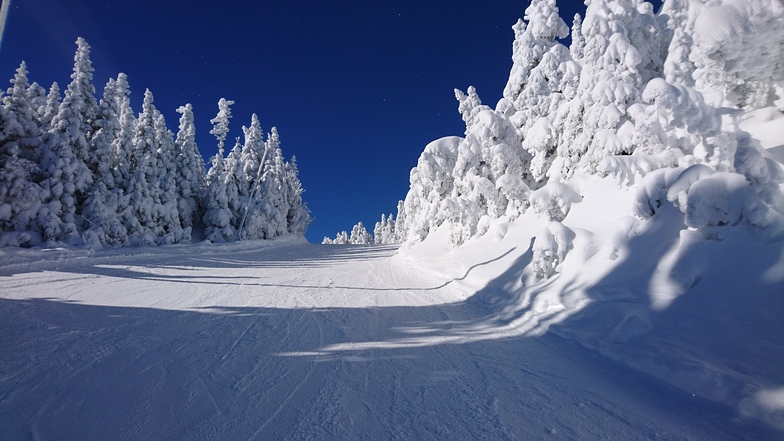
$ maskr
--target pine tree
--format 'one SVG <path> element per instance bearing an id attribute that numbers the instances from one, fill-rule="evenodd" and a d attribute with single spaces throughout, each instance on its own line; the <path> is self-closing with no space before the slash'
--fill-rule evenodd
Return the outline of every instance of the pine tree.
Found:
<path id="1" fill-rule="evenodd" d="M 87 164 L 96 162 L 90 148 L 90 138 L 95 129 L 94 124 L 96 120 L 98 106 L 94 95 L 95 89 L 91 82 L 93 69 L 89 57 L 90 48 L 84 39 L 78 38 L 72 78 L 57 113 L 52 120 L 50 132 L 44 138 L 42 166 L 47 179 L 43 185 L 46 205 L 38 217 L 42 227 L 44 240 L 49 242 L 60 240 L 73 244 L 83 242 L 78 232 L 85 222 L 81 215 L 80 210 L 90 186 L 93 182 L 93 175 Z"/>
<path id="2" fill-rule="evenodd" d="M 373 243 L 373 239 L 364 226 L 362 222 L 358 222 L 353 228 L 350 235 L 348 242 L 355 245 L 362 244 L 369 244 Z"/>
<path id="3" fill-rule="evenodd" d="M 463 139 L 459 137 L 447 137 L 432 142 L 427 145 L 418 160 L 417 165 L 410 173 L 410 188 L 403 203 L 406 211 L 410 213 L 408 230 L 411 236 L 417 240 L 423 240 L 428 234 L 442 223 L 444 219 L 440 211 L 443 201 L 452 195 L 454 184 L 453 172 L 457 158 L 458 148 Z M 390 237 L 390 243 L 399 242 L 402 238 Z M 390 214 L 390 230 L 395 231 L 394 223 Z"/>
<path id="4" fill-rule="evenodd" d="M 408 222 L 406 210 L 405 205 L 403 200 L 399 200 L 397 206 L 397 214 L 394 225 L 394 231 L 395 239 L 397 243 L 403 243 L 408 239 L 409 233 L 407 222 Z"/>
<path id="5" fill-rule="evenodd" d="M 157 245 L 178 243 L 182 241 L 183 231 L 180 221 L 176 163 L 176 153 L 173 133 L 167 128 L 164 116 L 156 111 L 154 125 L 157 148 L 155 152 L 155 158 L 157 162 L 156 170 L 158 174 L 157 180 L 160 184 L 159 216 L 156 228 L 156 241 Z"/>
<path id="6" fill-rule="evenodd" d="M 35 227 L 35 218 L 41 202 L 42 192 L 36 181 L 40 171 L 38 167 L 41 131 L 36 120 L 36 113 L 31 105 L 30 86 L 28 82 L 26 66 L 23 61 L 11 82 L 13 86 L 5 97 L 0 93 L 2 103 L 0 113 L 0 245 L 31 245 L 36 242 L 30 233 Z"/>
<path id="7" fill-rule="evenodd" d="M 261 217 L 261 199 L 259 189 L 263 175 L 264 164 L 267 156 L 267 145 L 263 138 L 263 132 L 257 115 L 253 113 L 250 127 L 243 126 L 244 140 L 241 151 L 240 160 L 241 171 L 247 184 L 248 194 L 244 201 L 244 207 L 241 207 L 241 219 L 239 229 L 239 234 L 242 239 L 250 237 L 257 238 L 263 237 L 264 221 Z M 247 225 L 251 225 L 251 233 L 247 233 Z"/>
<path id="8" fill-rule="evenodd" d="M 224 162 L 224 166 L 226 171 L 225 183 L 228 200 L 229 208 L 232 214 L 232 225 L 239 230 L 244 209 L 247 205 L 249 193 L 249 186 L 244 171 L 242 161 L 242 145 L 238 136 L 233 148 L 229 153 Z"/>
<path id="9" fill-rule="evenodd" d="M 259 226 L 263 232 L 263 238 L 268 239 L 286 234 L 288 230 L 287 225 L 288 206 L 284 192 L 286 191 L 285 182 L 285 171 L 284 162 L 280 145 L 280 139 L 277 129 L 273 127 L 268 137 L 267 146 L 268 155 L 264 169 L 263 177 L 259 189 L 259 198 L 261 202 L 261 212 L 258 220 Z"/>
<path id="10" fill-rule="evenodd" d="M 218 154 L 222 159 L 224 156 L 224 146 L 229 130 L 229 119 L 232 117 L 230 107 L 235 102 L 221 97 L 219 101 L 219 112 L 217 116 L 209 121 L 213 124 L 213 128 L 210 132 L 210 134 L 214 135 L 218 141 Z"/>
<path id="11" fill-rule="evenodd" d="M 516 29 L 525 29 L 515 41 L 513 58 L 514 63 L 507 86 L 504 91 L 504 98 L 510 101 L 518 112 L 510 118 L 518 128 L 528 129 L 540 117 L 549 115 L 562 98 L 560 91 L 561 64 L 570 59 L 569 50 L 555 40 L 568 36 L 569 28 L 559 15 L 555 0 L 533 0 L 526 10 L 527 26 L 517 24 Z"/>
<path id="12" fill-rule="evenodd" d="M 112 152 L 115 159 L 115 165 L 112 171 L 116 185 L 127 193 L 130 186 L 130 180 L 136 128 L 136 117 L 130 103 L 130 87 L 125 73 L 120 73 L 113 84 L 114 88 L 106 99 L 107 105 L 112 107 L 118 119 L 119 125 L 119 130 L 112 142 Z"/>
<path id="13" fill-rule="evenodd" d="M 569 28 L 559 15 L 555 0 L 533 0 L 525 11 L 527 24 L 521 20 L 512 28 L 515 32 L 515 40 L 513 44 L 513 64 L 507 84 L 504 90 L 504 99 L 518 111 L 525 111 L 532 105 L 540 106 L 535 102 L 537 97 L 548 97 L 551 90 L 558 90 L 558 85 L 542 84 L 548 80 L 557 82 L 559 64 L 569 58 L 567 49 L 554 40 L 568 36 Z M 529 127 L 534 121 L 526 122 L 532 118 L 529 114 L 525 118 L 518 116 L 516 124 L 520 127 L 526 123 Z M 547 109 L 534 109 L 537 114 L 546 113 Z"/>
<path id="14" fill-rule="evenodd" d="M 520 22 L 515 28 L 517 33 L 513 51 L 514 64 L 504 93 L 504 97 L 513 107 L 505 112 L 511 121 L 526 138 L 522 145 L 527 151 L 527 156 L 520 155 L 524 167 L 528 170 L 527 161 L 531 161 L 531 179 L 525 183 L 538 185 L 547 178 L 547 172 L 555 153 L 554 143 L 541 143 L 551 137 L 543 137 L 542 130 L 551 128 L 554 115 L 559 105 L 575 95 L 579 78 L 579 65 L 571 60 L 570 50 L 555 40 L 568 36 L 569 28 L 559 15 L 559 10 L 554 0 L 533 0 L 525 12 L 527 24 Z M 582 34 L 579 32 L 577 39 L 572 41 L 576 52 L 582 52 Z M 536 125 L 538 136 L 527 140 L 528 133 Z M 581 20 L 579 14 L 575 18 L 575 27 L 579 28 Z"/>
<path id="15" fill-rule="evenodd" d="M 639 102 L 639 91 L 643 83 L 643 79 L 638 69 L 643 61 L 649 62 L 656 52 L 651 50 L 642 55 L 631 42 L 627 30 L 628 23 L 645 21 L 637 15 L 636 0 L 596 0 L 589 3 L 582 29 L 586 40 L 579 86 L 575 98 L 560 106 L 553 122 L 553 126 L 562 128 L 558 133 L 557 157 L 550 169 L 549 174 L 559 180 L 566 179 L 579 167 L 594 173 L 602 159 L 609 156 L 632 153 L 633 148 L 628 137 L 617 136 L 622 126 L 633 127 L 627 112 L 630 106 Z M 635 33 L 631 35 L 636 38 L 643 34 Z M 656 18 L 645 16 L 655 23 Z"/>
<path id="16" fill-rule="evenodd" d="M 707 102 L 715 107 L 726 106 L 748 109 L 754 109 L 774 104 L 784 111 L 784 31 L 784 6 L 775 1 L 746 1 L 742 2 L 730 2 L 689 5 L 692 44 L 689 50 L 689 59 L 694 65 L 694 75 L 696 89 L 705 94 Z"/>
<path id="17" fill-rule="evenodd" d="M 572 42 L 570 46 L 570 53 L 573 60 L 580 60 L 584 57 L 585 38 L 582 32 L 582 18 L 578 12 L 574 17 L 571 32 L 571 36 Z"/>
<path id="18" fill-rule="evenodd" d="M 114 140 L 119 136 L 120 128 L 116 105 L 117 99 L 116 93 L 117 89 L 115 80 L 110 79 L 104 89 L 104 93 L 99 105 L 99 111 L 95 124 L 98 128 L 90 140 L 91 148 L 95 162 L 91 164 L 94 181 L 88 192 L 87 198 L 82 209 L 82 215 L 89 225 L 83 236 L 88 243 L 99 244 L 122 245 L 128 241 L 127 230 L 120 219 L 119 214 L 127 204 L 127 199 L 122 188 L 118 187 L 115 178 L 115 170 L 117 162 L 113 146 Z"/>
<path id="19" fill-rule="evenodd" d="M 267 160 L 264 157 L 265 149 L 265 145 L 263 137 L 263 133 L 258 116 L 253 113 L 250 127 L 243 126 L 244 141 L 241 151 L 240 163 L 242 168 L 242 173 L 250 191 L 261 177 L 260 172 L 261 162 Z"/>
<path id="20" fill-rule="evenodd" d="M 207 239 L 213 242 L 222 242 L 238 240 L 236 227 L 232 225 L 233 214 L 230 210 L 226 187 L 227 172 L 224 157 L 224 146 L 228 131 L 228 126 L 231 115 L 230 106 L 235 103 L 222 97 L 218 104 L 219 114 L 211 120 L 214 128 L 209 132 L 214 135 L 218 142 L 218 151 L 211 161 L 211 166 L 207 174 L 208 186 L 205 195 L 205 212 L 203 219 L 206 227 L 205 232 Z"/>
<path id="21" fill-rule="evenodd" d="M 347 232 L 346 231 L 342 231 L 336 235 L 336 238 L 330 243 L 334 244 L 341 245 L 349 244 L 349 237 Z"/>
<path id="22" fill-rule="evenodd" d="M 396 243 L 393 230 L 394 224 L 394 219 L 391 213 L 387 218 L 383 213 L 380 222 L 376 223 L 373 233 L 374 244 L 391 244 Z"/>
<path id="23" fill-rule="evenodd" d="M 194 223 L 194 217 L 198 213 L 201 202 L 200 196 L 205 186 L 206 174 L 203 160 L 196 143 L 194 117 L 191 103 L 176 109 L 182 115 L 179 122 L 179 129 L 175 142 L 175 149 L 177 153 L 175 168 L 177 172 L 177 188 L 180 223 L 183 228 L 183 241 L 190 241 Z"/>
<path id="24" fill-rule="evenodd" d="M 89 57 L 91 48 L 83 38 L 78 38 L 77 43 L 77 49 L 74 60 L 74 66 L 71 82 L 66 90 L 64 99 L 52 124 L 53 128 L 60 133 L 61 142 L 67 142 L 78 159 L 93 169 L 98 161 L 90 145 L 90 139 L 93 132 L 97 129 L 95 125 L 98 117 L 98 105 L 95 95 L 95 88 L 92 83 L 94 70 Z"/>
<path id="25" fill-rule="evenodd" d="M 451 196 L 443 203 L 438 219 L 448 220 L 452 229 L 452 243 L 459 244 L 477 234 L 484 234 L 477 228 L 483 215 L 495 219 L 506 214 L 515 217 L 521 213 L 525 206 L 524 196 L 527 191 L 528 167 L 531 158 L 522 147 L 521 141 L 518 131 L 504 114 L 481 105 L 474 91 L 470 90 L 467 96 L 456 90 L 456 96 L 460 102 L 459 110 L 467 124 L 465 138 L 459 144 L 453 173 L 454 181 Z"/>
<path id="26" fill-rule="evenodd" d="M 299 173 L 295 156 L 292 156 L 291 160 L 285 164 L 284 173 L 285 174 L 284 181 L 287 189 L 286 194 L 287 195 L 286 204 L 288 211 L 286 215 L 286 221 L 288 233 L 303 236 L 311 222 L 311 218 L 310 213 L 302 197 L 304 190 L 299 179 Z"/>
<path id="27" fill-rule="evenodd" d="M 50 87 L 50 89 L 47 95 L 45 106 L 43 109 L 39 109 L 39 125 L 42 132 L 49 131 L 51 128 L 51 124 L 54 117 L 58 112 L 61 101 L 60 89 L 58 83 L 54 82 Z"/>
<path id="28" fill-rule="evenodd" d="M 158 237 L 162 235 L 160 222 L 163 209 L 161 198 L 163 188 L 158 158 L 158 151 L 160 147 L 160 138 L 155 124 L 159 114 L 153 103 L 154 99 L 153 94 L 147 89 L 145 94 L 141 112 L 138 117 L 134 134 L 133 149 L 130 159 L 130 179 L 128 193 L 130 200 L 130 216 L 125 216 L 126 226 L 133 245 L 154 245 Z"/>
<path id="29" fill-rule="evenodd" d="M 32 96 L 31 85 L 28 80 L 26 64 L 22 62 L 16 72 L 15 76 L 11 81 L 12 87 L 7 91 L 7 95 L 2 98 L 2 104 L 8 114 L 2 128 L 3 142 L 7 144 L 4 148 L 13 150 L 13 155 L 35 163 L 40 160 L 39 141 L 42 132 L 37 119 L 37 111 L 32 102 Z"/>

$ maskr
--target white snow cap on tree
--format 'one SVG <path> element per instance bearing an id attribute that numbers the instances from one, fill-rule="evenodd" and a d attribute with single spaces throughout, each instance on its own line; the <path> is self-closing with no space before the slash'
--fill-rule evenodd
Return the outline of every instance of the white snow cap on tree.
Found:
<path id="1" fill-rule="evenodd" d="M 221 97 L 218 104 L 219 112 L 214 118 L 209 121 L 213 124 L 213 128 L 210 132 L 210 134 L 214 135 L 218 141 L 218 153 L 222 158 L 224 151 L 224 146 L 229 130 L 229 119 L 232 117 L 230 107 L 235 102 Z"/>
<path id="2" fill-rule="evenodd" d="M 373 243 L 373 239 L 371 235 L 367 231 L 362 222 L 358 222 L 352 229 L 349 239 L 349 243 L 357 245 L 358 244 L 369 244 Z"/>

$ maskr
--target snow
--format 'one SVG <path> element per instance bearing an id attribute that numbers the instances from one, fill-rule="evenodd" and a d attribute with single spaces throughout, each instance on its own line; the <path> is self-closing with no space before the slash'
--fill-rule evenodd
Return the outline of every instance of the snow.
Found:
<path id="1" fill-rule="evenodd" d="M 784 243 L 767 235 L 761 226 L 709 214 L 723 197 L 738 215 L 736 190 L 751 186 L 741 175 L 695 166 L 650 171 L 636 188 L 618 184 L 613 177 L 577 173 L 565 184 L 551 182 L 537 192 L 573 202 L 557 223 L 531 209 L 514 218 L 485 219 L 486 232 L 455 249 L 450 242 L 450 226 L 442 223 L 423 239 L 402 245 L 312 245 L 291 235 L 273 240 L 144 248 L 92 249 L 84 247 L 0 248 L 0 431 L 8 439 L 354 439 L 668 439 L 765 440 L 784 437 L 784 353 L 780 344 L 784 329 Z M 686 226 L 690 212 L 720 220 L 696 229 Z M 752 115 L 745 126 L 765 127 L 764 118 Z M 705 210 L 692 206 L 711 197 Z M 549 262 L 552 273 L 536 271 Z"/>
<path id="2" fill-rule="evenodd" d="M 46 247 L 0 249 L 0 433 L 11 439 L 663 439 L 784 439 L 784 219 L 783 6 L 769 0 L 666 1 L 659 14 L 640 0 L 594 0 L 571 27 L 577 34 L 570 49 L 555 40 L 569 32 L 553 0 L 533 0 L 516 26 L 510 78 L 496 109 L 483 105 L 475 88 L 454 91 L 466 129 L 463 137 L 446 137 L 428 144 L 410 175 L 410 190 L 394 215 L 382 216 L 372 237 L 362 223 L 319 246 L 300 238 L 309 221 L 295 162 L 285 163 L 275 127 L 265 141 L 256 115 L 226 158 L 223 151 L 231 101 L 221 100 L 213 131 L 220 147 L 208 176 L 205 242 L 189 246 L 199 200 L 185 197 L 205 190 L 199 163 L 172 159 L 193 152 L 191 111 L 185 106 L 176 141 L 148 94 L 137 122 L 129 112 L 126 79 L 110 80 L 99 108 L 94 95 L 88 45 L 79 39 L 73 81 L 56 113 L 57 93 L 28 82 L 23 62 L 0 109 L 8 130 L 0 133 L 2 245 Z M 101 244 L 169 244 L 151 249 L 112 248 Z M 38 164 L 48 173 L 46 182 L 32 181 Z"/>
<path id="3" fill-rule="evenodd" d="M 0 430 L 6 439 L 353 439 L 774 439 L 781 432 L 621 365 L 556 334 L 515 332 L 491 300 L 501 298 L 529 251 L 518 239 L 530 233 L 524 221 L 511 224 L 504 240 L 481 238 L 496 247 L 466 245 L 445 258 L 429 238 L 416 248 L 398 253 L 394 247 L 377 245 L 319 246 L 295 239 L 100 251 L 80 249 L 27 250 L 3 248 L 0 275 L 2 335 L 0 339 Z M 746 407 L 780 411 L 781 386 L 755 391 Z M 428 252 L 442 256 L 440 270 L 424 257 Z M 517 246 L 504 255 L 486 258 L 513 243 Z M 566 309 L 554 303 L 550 315 Z M 488 284 L 477 291 L 471 287 L 482 281 Z M 535 304 L 545 317 L 547 305 Z"/>

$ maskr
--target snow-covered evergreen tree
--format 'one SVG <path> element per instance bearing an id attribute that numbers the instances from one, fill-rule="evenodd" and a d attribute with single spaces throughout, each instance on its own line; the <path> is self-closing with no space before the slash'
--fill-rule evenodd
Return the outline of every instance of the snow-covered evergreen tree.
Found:
<path id="1" fill-rule="evenodd" d="M 365 244 L 369 244 L 373 243 L 373 238 L 367 231 L 365 227 L 362 222 L 358 222 L 352 229 L 349 238 L 348 242 L 354 245 Z"/>
<path id="2" fill-rule="evenodd" d="M 173 133 L 167 128 L 164 116 L 157 112 L 154 123 L 156 144 L 158 146 L 155 157 L 157 161 L 156 169 L 161 187 L 160 198 L 160 208 L 159 219 L 156 233 L 157 239 L 157 244 L 170 244 L 182 242 L 183 237 L 183 230 L 180 223 L 179 206 L 179 194 L 177 182 L 176 158 L 177 154 Z"/>
<path id="3" fill-rule="evenodd" d="M 688 8 L 693 21 L 692 42 L 688 57 L 695 67 L 693 74 L 697 89 L 706 94 L 709 103 L 713 105 L 727 105 L 745 108 L 756 108 L 777 103 L 780 110 L 784 110 L 784 17 L 784 6 L 781 2 L 755 0 L 743 1 L 716 1 Z"/>
<path id="4" fill-rule="evenodd" d="M 205 232 L 207 239 L 213 242 L 222 242 L 236 240 L 237 236 L 236 227 L 231 224 L 233 215 L 229 207 L 229 201 L 226 188 L 226 181 L 228 172 L 225 167 L 224 146 L 228 131 L 228 126 L 231 115 L 230 107 L 234 102 L 221 98 L 218 105 L 219 109 L 218 115 L 211 120 L 214 128 L 209 132 L 214 135 L 218 142 L 218 151 L 211 161 L 211 166 L 207 174 L 207 189 L 205 195 L 205 212 L 203 220 L 206 227 Z"/>
<path id="5" fill-rule="evenodd" d="M 639 41 L 641 35 L 637 30 L 629 31 L 629 23 L 647 23 L 654 27 L 657 22 L 650 9 L 637 8 L 641 2 L 637 0 L 595 0 L 589 4 L 582 27 L 585 43 L 579 86 L 575 98 L 560 106 L 554 120 L 554 125 L 561 128 L 558 138 L 557 156 L 550 170 L 550 176 L 565 180 L 579 168 L 594 172 L 602 158 L 607 156 L 633 153 L 633 147 L 623 132 L 630 132 L 633 126 L 627 113 L 628 107 L 639 101 L 640 89 L 646 76 L 655 70 L 650 64 L 656 55 L 655 44 L 647 43 L 646 49 L 642 54 L 629 37 Z"/>
<path id="6" fill-rule="evenodd" d="M 399 243 L 403 243 L 407 240 L 409 236 L 408 219 L 408 215 L 406 211 L 405 203 L 403 200 L 399 200 L 397 206 L 397 214 L 395 220 L 394 227 L 395 241 Z"/>
<path id="7" fill-rule="evenodd" d="M 164 118 L 155 107 L 153 94 L 146 90 L 142 110 L 137 120 L 134 141 L 134 150 L 131 156 L 131 177 L 128 191 L 132 216 L 126 216 L 127 226 L 132 242 L 145 245 L 177 243 L 182 239 L 182 230 L 179 220 L 179 216 L 174 164 L 175 147 L 171 132 L 166 128 Z"/>
<path id="8" fill-rule="evenodd" d="M 373 233 L 374 243 L 377 244 L 392 244 L 397 243 L 394 232 L 394 218 L 391 213 L 387 218 L 383 213 L 380 222 L 376 223 Z"/>
<path id="9" fill-rule="evenodd" d="M 311 222 L 310 212 L 302 197 L 304 190 L 299 179 L 299 173 L 295 156 L 292 156 L 291 160 L 285 164 L 284 171 L 284 182 L 286 189 L 286 205 L 288 209 L 286 216 L 287 229 L 290 234 L 303 235 L 307 229 Z"/>
<path id="10" fill-rule="evenodd" d="M 321 244 L 329 244 L 342 245 L 349 244 L 349 236 L 346 231 L 342 231 L 336 235 L 336 239 L 331 239 L 325 236 Z"/>
<path id="11" fill-rule="evenodd" d="M 127 77 L 124 73 L 120 73 L 112 85 L 113 89 L 106 99 L 106 105 L 112 106 L 117 116 L 119 124 L 119 130 L 112 142 L 112 151 L 115 158 L 115 165 L 112 171 L 116 185 L 126 191 L 129 189 L 136 128 L 136 116 L 130 104 L 129 96 L 131 92 Z"/>
<path id="12" fill-rule="evenodd" d="M 418 160 L 417 165 L 410 173 L 410 188 L 404 201 L 405 210 L 412 214 L 408 219 L 408 234 L 417 240 L 422 240 L 445 220 L 440 210 L 442 204 L 452 193 L 454 185 L 453 171 L 457 160 L 458 147 L 464 139 L 459 137 L 448 137 L 434 141 L 427 145 Z M 407 238 L 394 237 L 394 222 L 390 225 L 393 235 L 386 243 L 393 243 Z"/>
<path id="13" fill-rule="evenodd" d="M 225 171 L 224 184 L 226 191 L 228 207 L 231 214 L 231 223 L 238 232 L 238 239 L 245 238 L 239 236 L 239 229 L 242 222 L 243 212 L 247 204 L 249 192 L 249 186 L 243 170 L 243 165 L 241 161 L 241 153 L 242 145 L 239 137 L 236 138 L 234 146 L 227 156 L 224 161 L 224 169 Z"/>
<path id="14" fill-rule="evenodd" d="M 517 127 L 522 129 L 523 133 L 535 123 L 538 118 L 549 115 L 563 98 L 561 91 L 562 64 L 570 60 L 570 54 L 567 48 L 555 40 L 568 36 L 569 28 L 559 15 L 559 11 L 554 0 L 533 0 L 525 11 L 527 23 L 520 21 L 513 27 L 516 37 L 513 46 L 513 65 L 508 82 L 504 90 L 504 99 L 513 107 L 514 111 L 503 109 Z"/>
<path id="15" fill-rule="evenodd" d="M 92 74 L 93 70 L 89 56 L 90 48 L 84 39 L 78 38 L 75 56 L 72 80 L 65 92 L 65 96 L 51 124 L 51 130 L 44 138 L 42 167 L 47 178 L 43 185 L 46 205 L 39 214 L 38 218 L 43 230 L 43 239 L 50 242 L 60 240 L 73 244 L 82 242 L 79 232 L 86 222 L 81 215 L 77 215 L 94 178 L 88 163 L 94 165 L 97 160 L 90 147 L 90 139 L 96 128 L 95 125 L 98 114 L 98 106 L 94 95 L 95 89 L 92 83 Z"/>
<path id="16" fill-rule="evenodd" d="M 90 58 L 90 47 L 82 37 L 76 41 L 78 47 L 75 56 L 72 80 L 65 92 L 65 97 L 51 126 L 60 133 L 60 141 L 69 143 L 75 155 L 93 171 L 98 161 L 90 143 L 93 132 L 99 128 L 95 125 L 98 118 L 99 109 L 95 94 L 95 87 L 92 83 L 94 70 Z"/>
<path id="17" fill-rule="evenodd" d="M 571 36 L 572 42 L 570 46 L 570 53 L 573 60 L 581 60 L 584 55 L 585 42 L 585 38 L 582 32 L 582 18 L 579 13 L 574 15 L 571 31 Z"/>
<path id="18" fill-rule="evenodd" d="M 246 228 L 250 216 L 253 231 L 250 237 L 263 237 L 262 219 L 256 219 L 261 213 L 261 203 L 259 189 L 263 175 L 263 167 L 266 162 L 267 146 L 263 138 L 263 133 L 258 116 L 254 113 L 252 115 L 250 128 L 243 126 L 244 142 L 242 146 L 239 164 L 245 185 L 246 193 L 241 210 L 241 218 L 239 232 L 241 238 L 249 238 Z"/>
<path id="19" fill-rule="evenodd" d="M 40 156 L 41 131 L 36 117 L 37 113 L 32 106 L 26 66 L 23 61 L 11 82 L 13 86 L 8 91 L 8 95 L 2 96 L 2 105 L 0 109 L 0 235 L 0 244 L 11 244 L 15 245 L 30 244 L 33 237 L 29 235 L 35 228 L 35 219 L 42 195 L 41 189 L 36 181 L 40 171 L 38 167 Z"/>
<path id="20" fill-rule="evenodd" d="M 268 137 L 266 148 L 268 152 L 262 179 L 259 185 L 259 198 L 261 202 L 258 222 L 260 222 L 264 238 L 272 238 L 286 234 L 288 230 L 287 223 L 287 217 L 289 209 L 285 192 L 287 191 L 285 179 L 285 164 L 280 145 L 280 139 L 277 129 L 273 127 Z"/>
<path id="21" fill-rule="evenodd" d="M 42 131 L 47 131 L 51 129 L 51 123 L 54 117 L 58 112 L 61 101 L 60 89 L 58 83 L 54 82 L 50 87 L 44 107 L 38 109 L 39 117 L 39 126 Z"/>
<path id="22" fill-rule="evenodd" d="M 438 218 L 449 220 L 453 244 L 459 244 L 475 235 L 483 233 L 480 223 L 483 217 L 496 218 L 507 214 L 516 218 L 525 208 L 526 202 L 529 156 L 523 149 L 517 130 L 504 114 L 481 104 L 474 89 L 470 87 L 468 95 L 456 90 L 460 111 L 467 126 L 464 139 L 458 145 L 456 161 L 452 174 L 454 179 L 451 196 L 442 204 Z"/>
<path id="23" fill-rule="evenodd" d="M 193 112 L 190 104 L 177 110 L 182 114 L 177 140 L 167 127 L 164 116 L 154 107 L 152 93 L 147 90 L 138 119 L 130 105 L 130 89 L 125 73 L 107 82 L 100 103 L 96 101 L 89 45 L 81 37 L 77 42 L 72 79 L 62 100 L 56 82 L 49 90 L 28 81 L 26 65 L 22 63 L 7 94 L 0 92 L 0 244 L 23 246 L 59 243 L 101 245 L 158 245 L 190 241 L 196 219 L 200 218 L 206 223 L 206 235 L 213 241 L 235 240 L 246 208 L 255 208 L 251 221 L 258 234 L 249 237 L 268 238 L 290 233 L 302 235 L 310 222 L 310 215 L 304 202 L 295 159 L 288 163 L 283 160 L 279 137 L 275 128 L 265 143 L 257 116 L 253 115 L 251 127 L 245 129 L 246 143 L 237 145 L 226 159 L 223 154 L 233 102 L 221 99 L 211 133 L 217 137 L 219 152 L 213 159 L 209 175 L 205 177 L 203 160 L 196 145 Z"/>
<path id="24" fill-rule="evenodd" d="M 175 150 L 177 154 L 175 162 L 178 208 L 180 223 L 183 228 L 183 241 L 190 241 L 196 215 L 199 211 L 201 202 L 201 194 L 206 183 L 206 176 L 204 162 L 196 143 L 194 117 L 191 103 L 176 109 L 180 113 L 179 128 L 175 142 Z"/>
<path id="25" fill-rule="evenodd" d="M 118 116 L 119 110 L 117 106 L 120 97 L 116 96 L 118 91 L 115 79 L 110 79 L 104 89 L 103 97 L 99 104 L 99 111 L 94 125 L 97 129 L 90 140 L 92 155 L 95 161 L 89 165 L 94 177 L 94 181 L 88 192 L 86 200 L 82 209 L 82 215 L 88 222 L 87 230 L 83 235 L 85 242 L 96 244 L 123 245 L 128 241 L 127 230 L 119 215 L 128 203 L 124 190 L 116 181 L 115 171 L 118 166 L 117 158 L 114 147 L 114 141 L 120 136 L 121 126 Z"/>

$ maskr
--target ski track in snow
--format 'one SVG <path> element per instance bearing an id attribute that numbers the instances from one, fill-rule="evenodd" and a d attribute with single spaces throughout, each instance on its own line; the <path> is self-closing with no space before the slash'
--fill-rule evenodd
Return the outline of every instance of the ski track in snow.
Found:
<path id="1" fill-rule="evenodd" d="M 0 431 L 2 439 L 418 439 L 488 439 L 751 440 L 780 438 L 782 434 L 620 366 L 575 343 L 552 335 L 507 338 L 489 328 L 490 304 L 468 301 L 472 290 L 460 280 L 449 280 L 396 257 L 393 246 L 318 246 L 294 241 L 257 249 L 229 245 L 123 255 L 107 253 L 62 260 L 27 261 L 0 267 Z"/>

